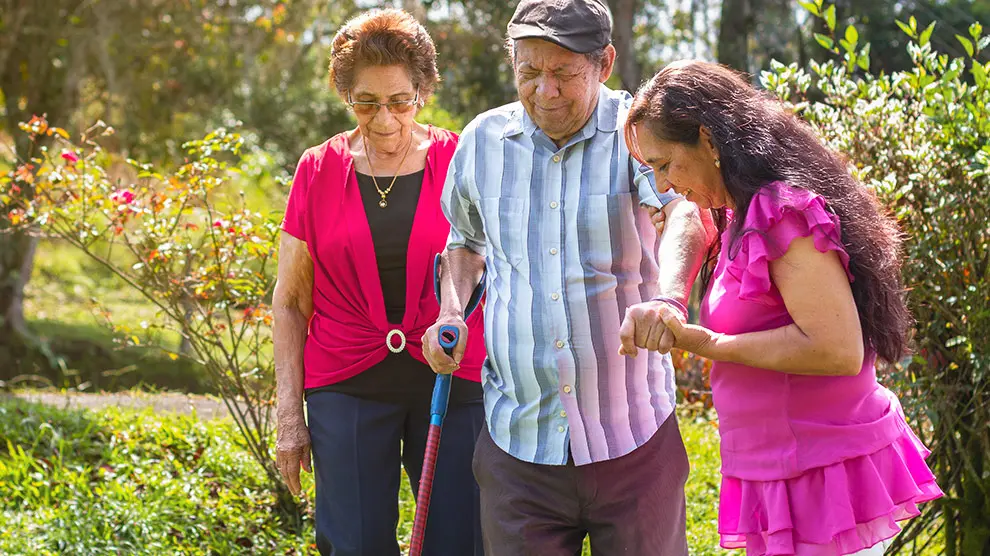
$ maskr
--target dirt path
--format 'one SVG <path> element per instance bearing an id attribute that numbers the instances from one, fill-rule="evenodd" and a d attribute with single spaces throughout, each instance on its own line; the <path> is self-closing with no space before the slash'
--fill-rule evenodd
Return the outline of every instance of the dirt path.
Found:
<path id="1" fill-rule="evenodd" d="M 203 419 L 214 419 L 228 417 L 228 410 L 220 399 L 207 396 L 176 393 L 164 393 L 148 394 L 137 392 L 105 393 L 60 393 L 52 392 L 20 391 L 12 394 L 0 393 L 0 397 L 14 397 L 27 401 L 60 407 L 76 409 L 80 408 L 95 409 L 107 407 L 120 407 L 140 410 L 150 407 L 156 412 L 168 412 L 188 414 L 193 413 Z"/>

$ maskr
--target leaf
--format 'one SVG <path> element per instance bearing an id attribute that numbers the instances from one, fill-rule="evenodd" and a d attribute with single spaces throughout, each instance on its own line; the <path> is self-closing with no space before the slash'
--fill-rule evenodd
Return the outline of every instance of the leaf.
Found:
<path id="1" fill-rule="evenodd" d="M 806 10 L 812 14 L 820 17 L 820 13 L 818 7 L 814 4 L 810 2 L 807 2 L 799 0 L 799 4 Z"/>
<path id="2" fill-rule="evenodd" d="M 174 361 L 175 360 L 179 359 L 179 355 L 171 352 L 169 352 L 168 355 L 170 359 Z"/>
<path id="3" fill-rule="evenodd" d="M 896 23 L 904 33 L 913 38 L 917 35 L 911 29 L 908 25 L 898 20 L 895 20 Z"/>
<path id="4" fill-rule="evenodd" d="M 924 46 L 928 44 L 933 31 L 936 24 L 937 23 L 933 21 L 921 34 L 919 42 L 920 46 Z"/>
<path id="5" fill-rule="evenodd" d="M 911 29 L 913 33 L 917 34 L 917 22 L 916 18 L 912 15 L 909 19 L 909 24 Z"/>
<path id="6" fill-rule="evenodd" d="M 68 140 L 70 139 L 70 135 L 64 129 L 56 127 L 52 128 L 50 130 L 64 139 Z"/>
<path id="7" fill-rule="evenodd" d="M 963 46 L 969 56 L 972 57 L 974 53 L 974 48 L 972 42 L 968 39 L 957 34 L 955 36 Z"/>
<path id="8" fill-rule="evenodd" d="M 978 62 L 974 62 L 972 66 L 972 72 L 974 76 L 974 80 L 979 87 L 984 87 L 987 81 L 987 72 L 983 65 Z"/>
<path id="9" fill-rule="evenodd" d="M 849 25 L 846 29 L 845 34 L 845 39 L 849 42 L 851 47 L 855 47 L 858 41 L 858 32 L 853 25 Z"/>
<path id="10" fill-rule="evenodd" d="M 824 17 L 830 31 L 834 31 L 835 27 L 836 19 L 836 9 L 834 4 L 828 7 L 825 11 Z"/>
<path id="11" fill-rule="evenodd" d="M 859 67 L 865 71 L 869 71 L 870 65 L 870 57 L 866 55 L 862 55 L 857 58 L 857 63 Z"/>
<path id="12" fill-rule="evenodd" d="M 974 40 L 979 40 L 982 33 L 982 25 L 978 22 L 974 22 L 969 28 L 970 35 L 972 36 Z"/>
<path id="13" fill-rule="evenodd" d="M 831 51 L 834 47 L 834 43 L 833 39 L 829 37 L 819 33 L 815 33 L 814 36 L 817 42 L 824 48 Z"/>

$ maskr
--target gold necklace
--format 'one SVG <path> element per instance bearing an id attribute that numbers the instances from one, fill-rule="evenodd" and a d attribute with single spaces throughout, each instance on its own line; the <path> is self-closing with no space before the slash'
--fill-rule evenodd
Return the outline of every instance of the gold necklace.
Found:
<path id="1" fill-rule="evenodd" d="M 369 141 L 365 138 L 364 152 L 368 163 L 374 185 L 381 198 L 378 206 L 384 210 L 387 206 L 387 196 L 394 185 L 401 171 L 404 162 L 413 142 L 413 138 L 411 134 L 409 143 L 398 166 L 397 171 L 387 189 L 383 190 L 379 187 L 371 161 L 369 153 Z"/>

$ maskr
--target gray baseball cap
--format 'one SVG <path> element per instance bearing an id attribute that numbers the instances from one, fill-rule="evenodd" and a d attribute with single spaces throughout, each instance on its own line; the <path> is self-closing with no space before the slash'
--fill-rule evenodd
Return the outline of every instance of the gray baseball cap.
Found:
<path id="1" fill-rule="evenodd" d="M 578 53 L 589 53 L 608 45 L 611 39 L 612 17 L 606 4 L 600 0 L 522 0 L 518 5 L 508 25 L 508 37 L 514 40 L 530 38 L 538 38 L 552 42 L 568 50 Z"/>

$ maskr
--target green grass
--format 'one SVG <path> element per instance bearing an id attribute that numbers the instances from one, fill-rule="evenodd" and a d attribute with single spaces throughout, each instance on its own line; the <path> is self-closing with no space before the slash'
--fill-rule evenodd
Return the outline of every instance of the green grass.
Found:
<path id="1" fill-rule="evenodd" d="M 171 415 L 165 416 L 114 409 L 99 411 L 64 411 L 18 401 L 0 400 L 0 467 L 0 520 L 0 554 L 152 554 L 311 553 L 312 526 L 307 517 L 301 534 L 291 534 L 274 509 L 276 501 L 257 466 L 240 446 L 231 423 L 203 422 L 194 417 Z"/>
<path id="2" fill-rule="evenodd" d="M 731 553 L 719 547 L 719 536 L 717 532 L 718 500 L 720 477 L 719 471 L 721 463 L 714 415 L 682 412 L 680 416 L 680 428 L 683 440 L 687 450 L 691 466 L 691 473 L 685 489 L 687 506 L 687 538 L 691 554 L 704 556 Z"/>
<path id="3" fill-rule="evenodd" d="M 313 491 L 312 475 L 303 474 L 305 518 L 301 530 L 294 532 L 278 518 L 274 496 L 265 488 L 264 477 L 239 443 L 233 425 L 226 421 L 203 422 L 192 416 L 164 415 L 113 408 L 97 411 L 63 410 L 0 397 L 0 508 L 0 554 L 164 554 L 242 553 L 315 554 L 310 510 Z M 682 429 L 693 465 L 688 487 L 688 536 L 692 554 L 717 554 L 714 523 L 718 460 L 714 427 L 706 420 L 682 419 Z M 400 521 L 397 534 L 406 547 L 416 506 L 405 477 L 400 495 Z"/>

